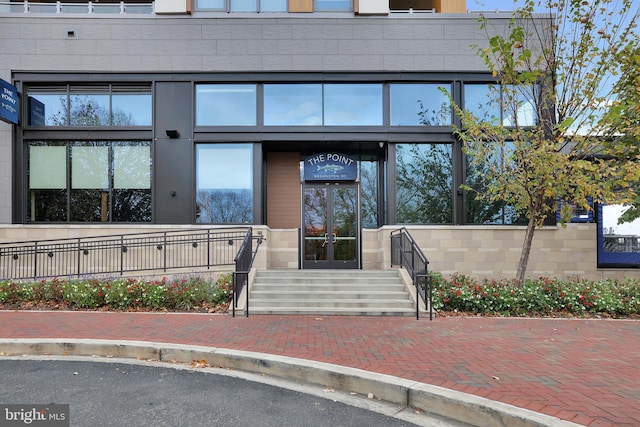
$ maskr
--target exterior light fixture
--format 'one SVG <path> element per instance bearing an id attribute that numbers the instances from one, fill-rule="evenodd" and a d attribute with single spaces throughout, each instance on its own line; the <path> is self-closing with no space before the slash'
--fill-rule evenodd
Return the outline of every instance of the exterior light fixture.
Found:
<path id="1" fill-rule="evenodd" d="M 174 139 L 179 138 L 179 132 L 175 129 L 167 129 L 166 132 L 166 134 L 169 138 Z"/>

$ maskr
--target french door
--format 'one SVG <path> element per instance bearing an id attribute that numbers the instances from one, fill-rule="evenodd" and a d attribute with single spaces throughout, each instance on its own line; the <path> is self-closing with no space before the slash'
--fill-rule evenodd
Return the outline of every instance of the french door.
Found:
<path id="1" fill-rule="evenodd" d="M 359 239 L 360 235 L 359 212 L 359 195 L 357 183 L 324 183 L 304 184 L 302 195 L 302 232 L 303 236 L 302 252 L 303 268 L 325 268 L 329 269 L 346 268 L 359 268 Z"/>

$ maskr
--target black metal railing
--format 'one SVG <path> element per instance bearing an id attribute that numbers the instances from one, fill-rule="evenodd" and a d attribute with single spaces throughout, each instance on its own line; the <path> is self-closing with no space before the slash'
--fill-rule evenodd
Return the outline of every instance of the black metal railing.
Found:
<path id="1" fill-rule="evenodd" d="M 245 316 L 249 317 L 249 275 L 259 247 L 265 238 L 260 233 L 255 239 L 257 243 L 254 252 L 253 247 L 253 243 L 254 237 L 250 226 L 241 244 L 235 259 L 235 271 L 233 275 L 232 317 L 235 317 L 235 311 L 238 305 L 238 298 L 246 287 L 245 298 Z"/>
<path id="2" fill-rule="evenodd" d="M 428 266 L 429 262 L 406 228 L 402 228 L 391 232 L 391 266 L 399 265 L 406 269 L 410 274 L 416 290 L 416 318 L 419 319 L 419 297 L 428 306 L 430 320 L 433 320 L 432 302 L 433 298 L 432 282 L 428 272 Z"/>
<path id="3" fill-rule="evenodd" d="M 239 251 L 251 227 L 238 227 L 236 228 L 198 229 L 99 236 L 70 239 L 45 240 L 9 243 L 0 243 L 0 279 L 37 279 L 53 277 L 119 274 L 148 271 L 166 271 L 187 268 L 209 268 L 217 266 L 234 265 Z"/>

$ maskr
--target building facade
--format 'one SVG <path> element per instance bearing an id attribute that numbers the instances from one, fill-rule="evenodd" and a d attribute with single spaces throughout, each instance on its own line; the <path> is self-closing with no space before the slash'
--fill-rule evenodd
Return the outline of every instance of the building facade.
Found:
<path id="1" fill-rule="evenodd" d="M 211 0 L 147 2 L 0 2 L 0 78 L 14 85 L 20 97 L 18 124 L 0 123 L 0 241 L 31 240 L 173 228 L 250 224 L 268 236 L 261 266 L 276 268 L 389 268 L 389 231 L 405 226 L 412 232 L 436 271 L 498 277 L 514 276 L 524 231 L 519 218 L 505 206 L 482 203 L 458 187 L 475 174 L 467 168 L 460 141 L 453 136 L 452 125 L 457 125 L 450 99 L 477 113 L 497 117 L 508 127 L 513 118 L 487 101 L 492 78 L 474 47 L 487 44 L 487 34 L 478 28 L 477 13 L 467 12 L 465 1 L 293 0 L 285 1 Z M 598 249 L 612 238 L 600 224 L 576 216 L 576 222 L 565 228 L 551 224 L 538 232 L 532 253 L 529 274 L 595 278 L 633 274 L 634 261 L 602 263 Z M 509 13 L 490 13 L 489 31 L 504 31 L 511 17 Z M 612 251 L 628 251 L 634 240 L 628 239 Z M 518 120 L 534 121 L 524 104 Z"/>

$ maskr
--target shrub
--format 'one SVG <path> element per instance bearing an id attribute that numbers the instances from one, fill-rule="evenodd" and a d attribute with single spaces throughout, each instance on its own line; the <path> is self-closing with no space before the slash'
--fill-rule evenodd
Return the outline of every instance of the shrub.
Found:
<path id="1" fill-rule="evenodd" d="M 440 311 L 511 316 L 538 315 L 546 316 L 563 314 L 581 316 L 585 315 L 602 314 L 616 317 L 636 315 L 640 314 L 640 281 L 636 280 L 617 281 L 609 280 L 596 282 L 580 280 L 576 281 L 566 281 L 545 277 L 526 281 L 518 287 L 512 280 L 488 280 L 478 281 L 463 275 L 454 274 L 448 280 L 437 274 L 431 274 L 434 292 L 433 306 L 434 310 Z"/>
<path id="2" fill-rule="evenodd" d="M 43 305 L 65 305 L 71 308 L 86 309 L 103 308 L 117 310 L 142 309 L 147 310 L 190 310 L 196 307 L 213 306 L 230 303 L 231 295 L 231 281 L 232 273 L 222 275 L 215 281 L 206 280 L 196 276 L 183 279 L 170 281 L 166 278 L 150 281 L 130 278 L 104 279 L 89 278 L 68 280 L 61 280 L 57 278 L 47 279 L 37 282 L 16 283 L 11 281 L 0 281 L 0 304 L 14 304 L 28 306 L 36 304 Z"/>

